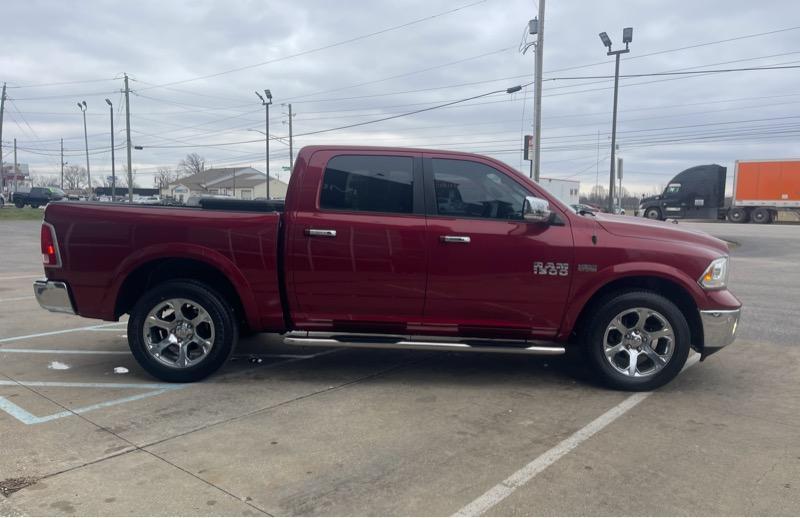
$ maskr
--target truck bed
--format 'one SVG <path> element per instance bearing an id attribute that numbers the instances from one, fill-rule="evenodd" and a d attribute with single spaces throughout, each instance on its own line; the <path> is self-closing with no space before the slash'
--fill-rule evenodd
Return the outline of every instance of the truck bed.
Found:
<path id="1" fill-rule="evenodd" d="M 224 207 L 189 208 L 122 204 L 61 202 L 48 204 L 44 220 L 55 228 L 63 265 L 47 273 L 50 279 L 68 282 L 76 305 L 82 316 L 111 320 L 116 319 L 123 311 L 118 305 L 117 296 L 124 280 L 136 271 L 149 273 L 131 277 L 146 283 L 153 267 L 165 267 L 166 261 L 181 262 L 183 269 L 196 265 L 206 265 L 223 272 L 232 286 L 239 294 L 250 318 L 249 324 L 255 328 L 280 328 L 283 324 L 278 272 L 278 242 L 281 214 L 257 202 L 247 202 L 243 205 L 229 203 Z M 181 275 L 179 269 L 170 271 L 173 276 Z"/>

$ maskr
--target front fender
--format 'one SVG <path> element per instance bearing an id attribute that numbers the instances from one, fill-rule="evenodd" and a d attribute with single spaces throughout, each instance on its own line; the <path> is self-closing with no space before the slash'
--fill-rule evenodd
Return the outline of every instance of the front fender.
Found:
<path id="1" fill-rule="evenodd" d="M 584 277 L 573 279 L 573 292 L 570 297 L 561 324 L 557 338 L 563 341 L 568 340 L 584 307 L 600 290 L 614 283 L 625 279 L 647 277 L 656 278 L 673 282 L 685 290 L 692 298 L 693 306 L 702 307 L 707 295 L 697 283 L 681 270 L 665 264 L 645 262 L 629 262 L 611 265 L 597 272 L 585 273 L 576 271 L 576 276 Z"/>

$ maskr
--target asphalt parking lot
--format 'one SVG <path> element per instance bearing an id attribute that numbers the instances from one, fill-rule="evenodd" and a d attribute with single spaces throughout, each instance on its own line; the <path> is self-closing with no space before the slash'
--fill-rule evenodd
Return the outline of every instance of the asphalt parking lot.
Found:
<path id="1" fill-rule="evenodd" d="M 800 342 L 798 336 L 800 289 L 800 226 L 680 223 L 738 243 L 734 250 L 730 286 L 746 306 L 737 343 L 704 362 L 691 365 L 674 382 L 654 393 L 633 395 L 601 389 L 588 381 L 581 368 L 563 359 L 354 350 L 295 349 L 267 335 L 247 339 L 221 373 L 198 385 L 165 385 L 144 374 L 127 351 L 125 324 L 94 321 L 42 311 L 32 297 L 31 282 L 40 275 L 37 221 L 0 222 L 0 491 L 1 515 L 264 515 L 448 515 L 459 514 L 512 515 L 797 515 L 800 511 Z"/>

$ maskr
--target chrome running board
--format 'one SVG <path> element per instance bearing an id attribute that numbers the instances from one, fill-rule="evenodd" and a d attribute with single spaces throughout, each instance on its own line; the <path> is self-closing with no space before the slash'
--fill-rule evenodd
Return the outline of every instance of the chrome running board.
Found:
<path id="1" fill-rule="evenodd" d="M 524 340 L 496 340 L 473 338 L 460 338 L 451 340 L 444 337 L 426 337 L 395 335 L 384 335 L 349 333 L 327 333 L 300 331 L 294 331 L 285 335 L 284 340 L 285 345 L 312 347 L 339 347 L 373 349 L 415 350 L 438 351 L 493 353 L 553 356 L 565 354 L 565 347 L 547 342 Z"/>

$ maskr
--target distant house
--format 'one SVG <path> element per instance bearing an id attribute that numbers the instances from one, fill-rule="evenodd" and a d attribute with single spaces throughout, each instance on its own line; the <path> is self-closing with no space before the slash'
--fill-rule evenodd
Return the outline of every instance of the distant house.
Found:
<path id="1" fill-rule="evenodd" d="M 172 182 L 165 188 L 160 189 L 162 197 L 171 197 L 178 201 L 185 202 L 190 196 L 215 195 L 229 196 L 241 199 L 267 198 L 267 191 L 265 174 L 251 167 L 239 167 L 237 168 L 213 168 Z M 285 198 L 288 185 L 275 178 L 270 178 L 270 198 Z"/>

